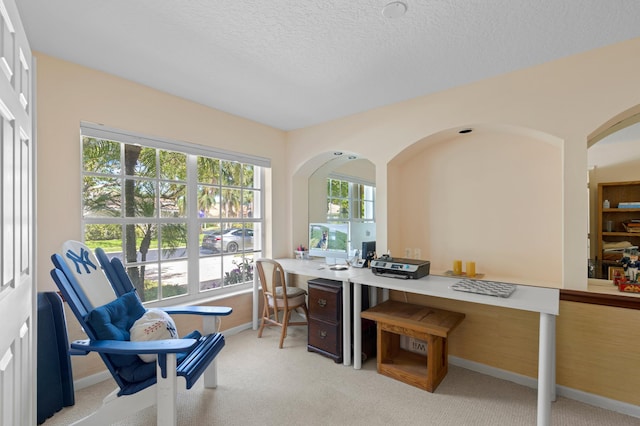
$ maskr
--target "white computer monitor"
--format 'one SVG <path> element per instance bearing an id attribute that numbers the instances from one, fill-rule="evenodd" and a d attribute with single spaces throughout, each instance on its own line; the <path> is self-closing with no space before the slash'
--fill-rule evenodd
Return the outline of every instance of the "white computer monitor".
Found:
<path id="1" fill-rule="evenodd" d="M 347 259 L 349 256 L 349 223 L 309 223 L 309 256 L 322 257 L 329 259 Z"/>

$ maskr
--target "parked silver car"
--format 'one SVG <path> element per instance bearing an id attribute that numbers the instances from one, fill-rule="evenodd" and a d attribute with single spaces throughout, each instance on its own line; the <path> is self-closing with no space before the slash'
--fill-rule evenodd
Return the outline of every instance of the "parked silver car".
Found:
<path id="1" fill-rule="evenodd" d="M 240 250 L 249 250 L 253 249 L 253 229 L 229 229 L 222 232 L 218 231 L 205 235 L 202 242 L 202 248 L 209 250 L 234 253 Z"/>

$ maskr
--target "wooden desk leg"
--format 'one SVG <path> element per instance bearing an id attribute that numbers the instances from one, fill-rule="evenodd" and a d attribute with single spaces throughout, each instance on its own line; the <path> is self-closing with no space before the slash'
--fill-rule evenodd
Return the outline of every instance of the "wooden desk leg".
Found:
<path id="1" fill-rule="evenodd" d="M 358 283 L 353 283 L 354 294 L 353 307 L 353 318 L 354 322 L 353 327 L 354 332 L 353 335 L 354 356 L 353 363 L 354 369 L 361 369 L 362 359 L 361 352 L 362 354 L 362 323 L 361 319 L 362 301 L 361 297 L 362 293 L 362 286 Z"/>

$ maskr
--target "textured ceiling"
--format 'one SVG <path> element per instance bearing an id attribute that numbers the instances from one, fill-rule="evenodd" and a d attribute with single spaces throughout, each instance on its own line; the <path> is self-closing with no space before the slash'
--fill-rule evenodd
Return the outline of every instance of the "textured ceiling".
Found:
<path id="1" fill-rule="evenodd" d="M 112 74 L 221 110 L 284 130 L 305 127 L 388 104 L 435 92 L 640 36 L 640 0 L 405 0 L 409 10 L 404 16 L 393 19 L 383 18 L 381 11 L 387 0 L 17 0 L 18 6 L 32 49 Z"/>

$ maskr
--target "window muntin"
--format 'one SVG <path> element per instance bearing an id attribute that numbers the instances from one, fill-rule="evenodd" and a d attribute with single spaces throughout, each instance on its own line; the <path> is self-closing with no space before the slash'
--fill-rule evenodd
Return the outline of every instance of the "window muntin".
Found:
<path id="1" fill-rule="evenodd" d="M 327 179 L 327 220 L 331 222 L 348 222 L 352 221 L 365 222 L 371 222 L 375 221 L 375 186 L 346 180 L 342 178 L 327 178 Z"/>
<path id="2" fill-rule="evenodd" d="M 126 142 L 139 137 L 89 128 L 86 132 L 82 129 L 82 202 L 84 240 L 91 248 L 102 247 L 111 256 L 119 256 L 144 302 L 151 302 L 179 296 L 196 299 L 212 291 L 224 292 L 235 288 L 250 286 L 253 279 L 253 258 L 261 256 L 262 240 L 262 166 L 235 160 L 230 153 L 224 153 L 222 158 L 206 154 L 207 148 L 197 149 L 190 145 L 172 144 L 172 149 L 163 149 L 163 141 L 145 140 L 149 146 Z M 201 242 L 209 233 L 222 231 L 220 248 L 205 249 Z M 238 230 L 246 236 L 227 235 L 223 232 Z M 238 160 L 246 160 L 247 156 L 238 156 Z"/>
<path id="3" fill-rule="evenodd" d="M 262 189 L 260 184 L 262 180 L 259 173 L 260 167 L 249 164 L 200 156 L 197 159 L 198 214 L 200 227 L 203 231 L 201 250 L 205 256 L 222 254 L 220 261 L 208 261 L 210 270 L 216 271 L 212 275 L 219 278 L 210 279 L 210 272 L 203 271 L 207 276 L 200 283 L 200 291 L 214 288 L 222 288 L 253 280 L 253 259 L 261 254 L 262 246 L 261 238 L 262 232 L 261 195 Z"/>

